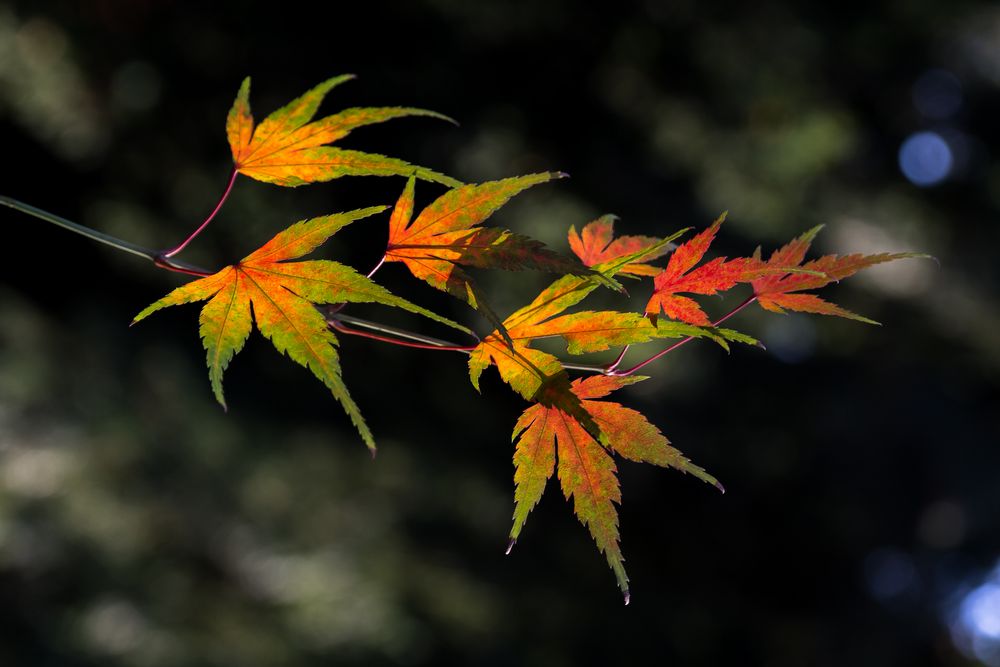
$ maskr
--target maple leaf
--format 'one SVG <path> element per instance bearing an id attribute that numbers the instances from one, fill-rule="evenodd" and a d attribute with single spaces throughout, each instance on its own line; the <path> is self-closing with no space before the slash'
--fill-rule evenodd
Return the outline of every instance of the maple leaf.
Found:
<path id="1" fill-rule="evenodd" d="M 850 276 L 863 269 L 882 263 L 905 258 L 925 258 L 929 255 L 918 253 L 882 253 L 870 255 L 854 254 L 842 256 L 827 255 L 803 264 L 804 257 L 815 237 L 823 226 L 819 225 L 772 253 L 766 265 L 774 270 L 756 279 L 751 282 L 757 302 L 765 309 L 773 312 L 782 313 L 788 310 L 843 317 L 873 324 L 877 322 L 842 308 L 813 294 L 802 294 L 804 290 L 817 289 Z M 790 273 L 779 269 L 785 267 L 800 267 L 802 271 Z M 760 258 L 759 247 L 754 256 Z"/>
<path id="2" fill-rule="evenodd" d="M 353 78 L 353 75 L 342 75 L 325 81 L 271 114 L 255 127 L 249 104 L 250 77 L 244 80 L 227 118 L 226 128 L 235 167 L 238 172 L 258 180 L 284 186 L 297 186 L 308 183 L 324 181 L 348 175 L 416 175 L 421 178 L 451 186 L 461 185 L 460 180 L 387 156 L 331 147 L 327 145 L 344 137 L 355 128 L 406 116 L 426 116 L 452 120 L 433 111 L 404 107 L 353 108 L 310 122 L 327 92 L 334 87 Z"/>
<path id="3" fill-rule="evenodd" d="M 646 236 L 622 236 L 614 239 L 614 224 L 617 219 L 614 215 L 605 215 L 583 227 L 582 232 L 577 233 L 575 226 L 571 226 L 568 236 L 570 247 L 586 266 L 594 266 L 627 255 L 632 255 L 642 250 L 658 246 L 657 250 L 640 255 L 639 258 L 621 268 L 620 273 L 635 276 L 653 276 L 660 272 L 661 268 L 649 265 L 646 263 L 670 252 L 671 245 L 658 245 L 662 239 Z"/>
<path id="4" fill-rule="evenodd" d="M 701 326 L 711 325 L 708 317 L 694 299 L 677 294 L 682 292 L 705 295 L 709 295 L 729 289 L 739 283 L 749 281 L 776 270 L 763 264 L 759 258 L 738 258 L 731 260 L 716 258 L 694 269 L 707 252 L 726 216 L 724 213 L 707 229 L 675 249 L 665 269 L 654 277 L 654 291 L 646 307 L 646 315 L 654 320 L 661 312 L 673 319 Z"/>
<path id="5" fill-rule="evenodd" d="M 308 369 L 329 388 L 348 414 L 368 447 L 374 451 L 374 439 L 342 380 L 336 338 L 314 304 L 353 302 L 374 302 L 397 307 L 419 314 L 466 332 L 466 328 L 396 296 L 352 268 L 330 260 L 287 262 L 312 251 L 347 224 L 383 211 L 389 207 L 377 206 L 298 222 L 274 236 L 271 240 L 236 264 L 177 288 L 142 311 L 134 318 L 133 324 L 167 306 L 209 300 L 200 313 L 200 334 L 206 351 L 210 382 L 217 400 L 226 408 L 222 387 L 222 376 L 230 361 L 242 348 L 251 330 L 251 315 L 261 333 L 281 352 Z"/>
<path id="6" fill-rule="evenodd" d="M 516 423 L 512 436 L 516 441 L 514 457 L 515 506 L 508 553 L 520 534 L 528 515 L 541 498 L 547 481 L 558 467 L 558 477 L 566 500 L 573 498 L 575 514 L 587 528 L 612 569 L 628 604 L 629 598 L 628 579 L 623 566 L 616 505 L 621 503 L 621 494 L 611 451 L 629 460 L 676 468 L 724 490 L 717 480 L 670 445 L 666 437 L 640 413 L 616 403 L 597 400 L 624 386 L 646 379 L 640 376 L 618 377 L 594 376 L 572 382 L 571 390 L 600 429 L 600 438 L 595 438 L 576 417 L 558 408 L 536 404 L 526 409 Z"/>
<path id="7" fill-rule="evenodd" d="M 413 219 L 415 179 L 410 178 L 394 209 L 390 222 L 385 261 L 404 263 L 413 275 L 434 287 L 464 300 L 480 311 L 504 334 L 501 321 L 484 300 L 473 280 L 461 267 L 494 268 L 509 270 L 532 269 L 559 273 L 588 274 L 593 273 L 576 259 L 550 250 L 541 242 L 502 228 L 478 226 L 515 195 L 532 186 L 566 176 L 560 173 L 549 172 L 462 186 L 448 191 L 426 207 Z"/>

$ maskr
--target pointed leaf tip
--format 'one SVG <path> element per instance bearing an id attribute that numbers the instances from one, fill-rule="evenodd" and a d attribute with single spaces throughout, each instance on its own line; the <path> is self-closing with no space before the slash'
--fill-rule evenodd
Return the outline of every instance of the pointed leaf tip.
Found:
<path id="1" fill-rule="evenodd" d="M 505 555 L 510 555 L 511 552 L 516 542 L 516 538 L 510 538 L 505 551 Z"/>
<path id="2" fill-rule="evenodd" d="M 627 606 L 630 604 L 630 591 L 626 589 L 623 593 L 624 599 L 624 605 Z"/>
<path id="3" fill-rule="evenodd" d="M 716 480 L 714 483 L 715 488 L 717 488 L 720 492 L 721 493 L 725 495 L 726 491 L 724 487 L 721 483 Z"/>

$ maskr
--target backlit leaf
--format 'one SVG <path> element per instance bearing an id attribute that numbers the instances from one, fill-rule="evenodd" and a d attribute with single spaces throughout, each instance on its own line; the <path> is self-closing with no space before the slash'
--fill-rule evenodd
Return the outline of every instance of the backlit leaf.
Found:
<path id="1" fill-rule="evenodd" d="M 496 365 L 501 377 L 526 399 L 533 400 L 540 386 L 555 372 L 561 372 L 558 360 L 553 356 L 529 347 L 532 341 L 545 338 L 562 338 L 571 354 L 598 352 L 617 346 L 648 342 L 655 339 L 692 337 L 708 337 L 725 346 L 728 340 L 747 342 L 753 340 L 732 330 L 700 327 L 681 322 L 660 321 L 654 324 L 638 313 L 611 311 L 585 311 L 561 315 L 563 311 L 577 304 L 598 286 L 599 282 L 592 277 L 567 275 L 555 281 L 526 306 L 514 312 L 503 323 L 513 345 L 508 345 L 497 332 L 486 336 L 470 354 L 470 376 L 477 389 L 480 375 L 489 365 Z M 620 266 L 613 270 L 605 269 L 605 276 L 613 276 Z"/>
<path id="2" fill-rule="evenodd" d="M 694 268 L 703 258 L 725 218 L 724 213 L 707 229 L 675 249 L 665 269 L 654 277 L 654 291 L 646 307 L 646 315 L 654 320 L 661 312 L 670 318 L 696 325 L 709 326 L 711 322 L 698 303 L 689 297 L 681 296 L 680 293 L 711 295 L 731 288 L 740 282 L 748 282 L 772 271 L 756 258 L 738 258 L 731 260 L 717 258 Z"/>
<path id="3" fill-rule="evenodd" d="M 564 176 L 558 173 L 541 173 L 520 177 L 463 186 L 447 191 L 413 219 L 415 179 L 411 177 L 394 210 L 390 222 L 386 261 L 404 263 L 413 275 L 434 287 L 466 301 L 483 312 L 494 326 L 502 331 L 502 323 L 485 302 L 471 278 L 461 267 L 494 268 L 506 270 L 530 269 L 560 273 L 591 274 L 583 264 L 571 257 L 550 250 L 540 242 L 504 229 L 479 226 L 511 198 L 529 187 Z"/>
<path id="4" fill-rule="evenodd" d="M 425 116 L 451 120 L 441 114 L 423 109 L 400 107 L 352 108 L 311 122 L 323 98 L 334 87 L 353 78 L 353 75 L 341 75 L 327 80 L 271 114 L 255 127 L 249 104 L 250 78 L 245 79 L 228 115 L 226 127 L 234 164 L 238 172 L 258 180 L 285 186 L 294 186 L 352 175 L 409 175 L 455 187 L 461 182 L 437 172 L 386 156 L 336 148 L 328 145 L 343 138 L 356 128 L 407 116 Z"/>
<path id="5" fill-rule="evenodd" d="M 671 246 L 661 244 L 662 239 L 645 236 L 625 236 L 614 238 L 614 224 L 616 216 L 606 215 L 586 225 L 579 234 L 574 227 L 570 228 L 568 236 L 570 247 L 586 266 L 593 266 L 628 255 L 640 253 L 638 258 L 621 268 L 620 273 L 636 276 L 654 276 L 662 270 L 658 267 L 651 266 L 647 263 L 670 252 Z"/>
<path id="6" fill-rule="evenodd" d="M 401 308 L 468 332 L 465 328 L 394 295 L 350 267 L 329 260 L 290 261 L 312 251 L 345 225 L 382 211 L 387 207 L 372 207 L 364 209 L 302 221 L 281 232 L 237 264 L 177 288 L 139 313 L 132 323 L 138 322 L 157 310 L 173 305 L 209 300 L 200 313 L 200 333 L 206 350 L 210 381 L 217 400 L 225 407 L 222 385 L 222 376 L 230 361 L 242 348 L 251 330 L 251 315 L 261 333 L 281 352 L 308 369 L 329 388 L 348 414 L 368 447 L 374 450 L 374 439 L 342 380 L 336 338 L 314 305 L 349 302 L 374 302 Z"/>
<path id="7" fill-rule="evenodd" d="M 593 376 L 572 382 L 571 390 L 600 429 L 598 439 L 573 416 L 558 408 L 536 404 L 525 410 L 515 426 L 512 439 L 516 440 L 514 457 L 515 473 L 515 509 L 510 537 L 512 544 L 518 539 L 528 515 L 542 496 L 547 481 L 556 469 L 565 498 L 573 498 L 575 514 L 589 530 L 598 547 L 605 555 L 627 602 L 629 598 L 628 580 L 619 543 L 618 516 L 615 504 L 622 502 L 612 452 L 630 460 L 675 468 L 723 489 L 717 480 L 670 445 L 665 436 L 640 413 L 616 403 L 597 400 L 622 387 L 646 379 L 638 376 L 624 377 Z"/>
<path id="8" fill-rule="evenodd" d="M 759 277 L 751 282 L 758 303 L 766 310 L 781 313 L 788 310 L 844 317 L 872 324 L 878 323 L 826 301 L 815 295 L 800 293 L 806 290 L 817 289 L 850 276 L 863 269 L 882 263 L 907 258 L 924 258 L 929 256 L 918 253 L 882 253 L 870 255 L 854 254 L 842 256 L 828 255 L 802 264 L 811 243 L 823 226 L 817 226 L 774 252 L 766 264 L 772 271 Z M 782 267 L 800 267 L 803 271 L 795 272 L 780 271 Z"/>

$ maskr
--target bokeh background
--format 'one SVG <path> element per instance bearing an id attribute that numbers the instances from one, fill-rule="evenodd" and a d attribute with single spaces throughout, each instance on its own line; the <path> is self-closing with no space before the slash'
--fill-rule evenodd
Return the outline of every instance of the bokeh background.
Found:
<path id="1" fill-rule="evenodd" d="M 701 3 L 689 0 L 601 3 L 475 0 L 342 3 L 0 2 L 0 192 L 152 248 L 176 244 L 213 208 L 231 170 L 223 120 L 243 76 L 253 75 L 252 107 L 261 116 L 329 76 L 354 71 L 360 79 L 333 91 L 323 109 L 392 104 L 428 107 L 460 119 L 460 127 L 411 118 L 355 132 L 342 145 L 402 157 L 472 181 L 558 168 L 573 178 L 520 194 L 496 221 L 565 250 L 565 230 L 607 212 L 620 215 L 619 232 L 663 235 L 731 212 L 718 245 L 728 254 L 766 251 L 819 223 L 828 225 L 816 243 L 821 252 L 925 251 L 939 260 L 898 262 L 828 289 L 824 295 L 885 325 L 747 312 L 732 323 L 765 341 L 769 351 L 690 345 L 649 368 L 654 378 L 624 393 L 681 449 L 725 482 L 726 495 L 678 473 L 623 462 L 621 524 L 634 601 L 624 608 L 612 574 L 552 482 L 511 556 L 503 556 L 512 508 L 511 428 L 524 404 L 490 372 L 477 395 L 459 355 L 399 349 L 360 339 L 342 339 L 345 378 L 381 444 L 374 463 L 327 390 L 255 334 L 227 373 L 228 415 L 216 406 L 208 386 L 193 307 L 172 309 L 130 330 L 133 315 L 184 278 L 5 209 L 0 274 L 0 665 L 110 666 L 735 664 L 750 665 L 1000 665 L 1000 305 L 998 295 L 1000 224 L 1000 6 L 992 2 Z M 396 200 L 403 179 L 351 179 L 287 190 L 243 178 L 217 220 L 183 258 L 212 267 L 232 262 L 296 219 Z M 373 219 L 341 233 L 323 250 L 364 270 L 382 254 L 386 225 Z M 502 314 L 527 302 L 549 277 L 483 273 L 480 278 Z M 390 266 L 378 275 L 390 289 L 485 330 L 483 321 Z M 426 322 L 376 308 L 350 312 L 447 337 Z M 633 304 L 606 295 L 605 305 L 641 308 L 649 286 L 633 288 Z M 419 185 L 418 197 L 430 202 L 439 186 Z"/>

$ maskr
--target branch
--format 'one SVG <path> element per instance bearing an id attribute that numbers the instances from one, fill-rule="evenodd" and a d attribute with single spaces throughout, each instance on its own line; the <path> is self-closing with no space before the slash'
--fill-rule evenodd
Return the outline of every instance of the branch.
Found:
<path id="1" fill-rule="evenodd" d="M 328 324 L 337 331 L 349 335 L 355 335 L 379 341 L 406 347 L 460 352 L 468 354 L 477 347 L 480 340 L 477 336 L 477 345 L 464 346 L 452 342 L 426 336 L 398 328 L 342 314 L 337 310 L 331 310 L 326 313 Z M 608 374 L 605 367 L 561 362 L 564 369 L 597 374 Z M 365 332 L 345 326 L 344 323 L 369 330 L 376 333 Z"/>
<path id="2" fill-rule="evenodd" d="M 337 310 L 328 310 L 326 314 L 328 325 L 342 333 L 350 335 L 355 335 L 402 346 L 423 349 L 431 349 L 469 353 L 478 346 L 479 340 L 476 336 L 476 344 L 465 346 L 415 333 L 410 331 L 342 314 Z M 347 327 L 344 323 L 370 330 L 364 331 Z"/>
<path id="3" fill-rule="evenodd" d="M 214 273 L 195 265 L 173 259 L 169 254 L 174 254 L 190 241 L 196 234 L 169 253 L 159 252 L 98 231 L 0 194 L 0 204 L 71 231 L 119 250 L 145 258 L 159 268 L 196 276 L 208 276 Z M 407 347 L 460 352 L 468 354 L 478 345 L 463 345 L 426 336 L 387 325 L 341 314 L 342 303 L 323 309 L 329 325 L 340 332 Z M 562 364 L 564 368 L 587 373 L 616 375 L 628 375 L 691 339 L 685 339 L 632 369 L 620 372 L 600 366 L 566 363 Z M 718 322 L 720 323 L 750 303 L 752 298 Z M 199 228 L 198 232 L 205 227 L 218 210 L 219 206 Z M 373 274 L 383 263 L 379 262 L 369 275 Z"/>
<path id="4" fill-rule="evenodd" d="M 0 204 L 99 242 L 121 251 L 142 257 L 152 262 L 157 266 L 168 270 L 192 275 L 207 276 L 213 273 L 200 267 L 163 256 L 157 251 L 140 246 L 71 221 L 51 213 L 5 196 L 0 196 Z"/>

